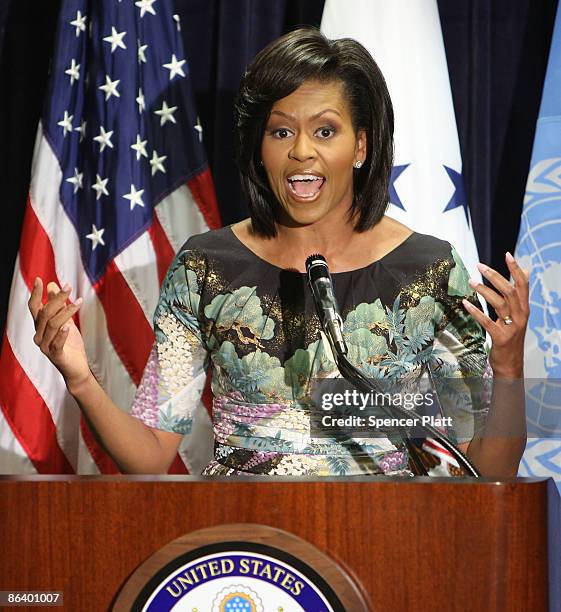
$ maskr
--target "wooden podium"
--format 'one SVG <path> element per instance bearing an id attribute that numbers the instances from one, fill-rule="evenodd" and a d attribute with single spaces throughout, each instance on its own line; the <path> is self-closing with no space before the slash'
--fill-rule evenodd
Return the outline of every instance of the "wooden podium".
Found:
<path id="1" fill-rule="evenodd" d="M 548 548 L 548 489 L 550 510 L 558 494 L 547 480 L 518 479 L 496 482 L 490 480 L 353 478 L 306 480 L 260 477 L 241 480 L 182 477 L 38 477 L 0 479 L 0 590 L 55 590 L 64 592 L 64 609 L 95 612 L 108 609 L 135 568 L 168 542 L 200 528 L 232 523 L 256 523 L 279 528 L 305 539 L 337 562 L 360 583 L 373 610 L 399 612 L 411 610 L 506 611 L 546 611 L 551 593 L 551 567 L 548 575 L 548 551 L 552 556 L 551 537 Z"/>

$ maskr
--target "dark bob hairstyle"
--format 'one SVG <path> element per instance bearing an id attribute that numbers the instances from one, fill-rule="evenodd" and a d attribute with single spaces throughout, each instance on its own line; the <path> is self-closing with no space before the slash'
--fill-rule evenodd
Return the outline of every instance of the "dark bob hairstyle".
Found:
<path id="1" fill-rule="evenodd" d="M 260 163 L 263 134 L 274 102 L 287 96 L 309 79 L 326 82 L 341 81 L 349 103 L 354 131 L 364 129 L 367 137 L 367 156 L 362 168 L 354 171 L 354 198 L 350 213 L 356 219 L 355 230 L 361 232 L 373 227 L 383 216 L 389 200 L 388 187 L 393 161 L 393 109 L 384 77 L 368 51 L 354 39 L 329 40 L 315 28 L 302 28 L 293 31 L 274 41 L 259 53 L 248 67 L 242 79 L 235 107 L 237 160 L 240 172 L 242 187 L 248 200 L 254 232 L 270 238 L 276 235 L 275 220 L 278 208 L 277 199 L 270 188 L 264 169 Z"/>

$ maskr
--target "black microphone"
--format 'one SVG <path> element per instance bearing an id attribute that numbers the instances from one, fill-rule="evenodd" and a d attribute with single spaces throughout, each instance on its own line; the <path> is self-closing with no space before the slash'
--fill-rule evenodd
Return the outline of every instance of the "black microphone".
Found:
<path id="1" fill-rule="evenodd" d="M 323 328 L 334 351 L 335 355 L 347 355 L 347 347 L 342 334 L 343 328 L 343 322 L 338 310 L 333 288 L 332 281 L 327 263 L 324 257 L 318 254 L 315 254 L 308 257 L 306 261 L 306 268 L 308 277 L 308 281 L 314 300 L 317 312 L 322 324 Z"/>

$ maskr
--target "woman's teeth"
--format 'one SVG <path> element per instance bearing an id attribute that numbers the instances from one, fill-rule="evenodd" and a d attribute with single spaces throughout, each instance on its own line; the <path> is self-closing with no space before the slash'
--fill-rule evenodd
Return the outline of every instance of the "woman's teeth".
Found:
<path id="1" fill-rule="evenodd" d="M 311 197 L 317 194 L 322 186 L 325 179 L 323 177 L 312 175 L 292 175 L 288 180 L 291 190 L 297 195 L 301 197 Z"/>

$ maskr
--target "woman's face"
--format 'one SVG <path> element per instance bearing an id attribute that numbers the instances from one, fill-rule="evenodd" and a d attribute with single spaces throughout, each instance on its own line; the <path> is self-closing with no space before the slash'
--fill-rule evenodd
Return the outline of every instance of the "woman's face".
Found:
<path id="1" fill-rule="evenodd" d="M 327 217 L 334 211 L 346 213 L 351 205 L 353 198 L 353 164 L 357 161 L 364 161 L 366 154 L 366 136 L 363 130 L 355 134 L 352 123 L 350 110 L 342 82 L 334 81 L 325 83 L 312 80 L 306 82 L 288 96 L 274 103 L 266 127 L 262 143 L 261 155 L 271 188 L 281 206 L 281 223 L 292 225 L 309 225 Z M 334 220 L 340 217 L 330 215 Z"/>

